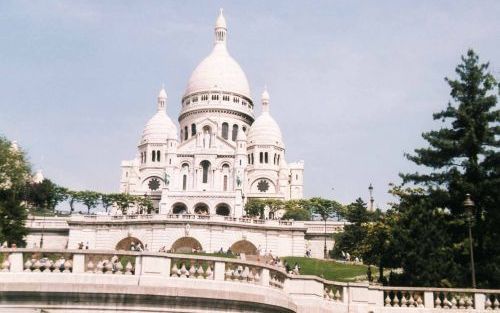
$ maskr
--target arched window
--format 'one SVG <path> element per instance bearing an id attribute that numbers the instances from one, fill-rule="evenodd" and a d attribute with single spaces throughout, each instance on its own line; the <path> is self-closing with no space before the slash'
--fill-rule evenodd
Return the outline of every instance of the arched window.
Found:
<path id="1" fill-rule="evenodd" d="M 187 190 L 187 175 L 183 175 L 183 183 L 182 188 L 184 191 Z"/>
<path id="2" fill-rule="evenodd" d="M 232 141 L 236 141 L 237 136 L 238 132 L 238 125 L 234 124 L 232 130 Z"/>
<path id="3" fill-rule="evenodd" d="M 202 183 L 208 183 L 208 177 L 210 165 L 210 162 L 205 160 L 201 162 L 201 165 L 203 170 Z"/>
<path id="4" fill-rule="evenodd" d="M 223 124 L 222 122 L 222 138 L 226 139 L 227 141 L 228 137 L 228 123 L 224 122 Z"/>
<path id="5" fill-rule="evenodd" d="M 263 163 L 263 152 L 260 152 L 259 155 L 259 162 L 262 163 Z"/>
<path id="6" fill-rule="evenodd" d="M 280 155 L 278 155 L 277 160 L 277 165 L 281 164 L 280 163 Z"/>
<path id="7" fill-rule="evenodd" d="M 248 164 L 251 164 L 251 158 L 249 153 L 247 156 Z"/>
<path id="8" fill-rule="evenodd" d="M 160 162 L 161 158 L 160 160 L 160 150 L 158 150 L 156 151 L 157 157 L 156 155 L 157 162 Z"/>
<path id="9" fill-rule="evenodd" d="M 264 156 L 265 154 L 265 162 L 267 165 L 268 161 L 268 152 L 265 152 Z"/>
<path id="10" fill-rule="evenodd" d="M 188 128 L 186 125 L 184 128 L 184 140 L 187 140 L 188 138 Z"/>
<path id="11" fill-rule="evenodd" d="M 195 136 L 197 131 L 196 130 L 196 124 L 193 123 L 191 126 L 191 136 Z"/>
<path id="12" fill-rule="evenodd" d="M 277 160 L 277 156 L 275 152 L 274 157 L 273 164 L 277 165 L 276 164 Z"/>
<path id="13" fill-rule="evenodd" d="M 156 160 L 156 155 L 155 151 L 152 151 L 152 162 L 155 162 Z"/>
<path id="14" fill-rule="evenodd" d="M 228 176 L 226 175 L 224 175 L 223 180 L 223 191 L 227 191 L 228 187 Z"/>
<path id="15" fill-rule="evenodd" d="M 251 157 L 251 164 L 254 164 L 254 155 L 252 152 Z"/>
<path id="16" fill-rule="evenodd" d="M 184 137 L 183 135 L 184 133 L 182 128 L 181 127 L 180 136 L 180 140 L 183 141 Z"/>

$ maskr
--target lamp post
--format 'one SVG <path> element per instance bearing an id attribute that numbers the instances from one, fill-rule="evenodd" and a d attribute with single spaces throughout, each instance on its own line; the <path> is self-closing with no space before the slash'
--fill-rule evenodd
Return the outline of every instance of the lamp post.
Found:
<path id="1" fill-rule="evenodd" d="M 470 244 L 470 257 L 472 281 L 472 286 L 475 290 L 476 286 L 475 269 L 473 251 L 472 226 L 473 214 L 475 206 L 474 202 L 470 199 L 470 194 L 466 194 L 466 198 L 464 202 L 463 201 L 463 205 L 466 211 L 468 224 L 469 246 Z"/>
<path id="2" fill-rule="evenodd" d="M 373 211 L 373 205 L 374 201 L 373 194 L 373 189 L 374 189 L 372 185 L 372 184 L 371 182 L 368 188 L 370 196 L 370 211 Z"/>

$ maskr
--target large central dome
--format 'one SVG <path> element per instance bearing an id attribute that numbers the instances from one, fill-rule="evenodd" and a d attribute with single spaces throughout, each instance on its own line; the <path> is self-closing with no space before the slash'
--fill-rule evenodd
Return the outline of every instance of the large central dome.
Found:
<path id="1" fill-rule="evenodd" d="M 230 56 L 226 46 L 226 37 L 227 31 L 225 19 L 221 11 L 218 17 L 215 28 L 215 43 L 212 51 L 196 68 L 193 72 L 189 80 L 187 88 L 185 92 L 185 96 L 199 92 L 218 90 L 242 95 L 251 99 L 249 84 L 246 76 L 239 64 Z"/>

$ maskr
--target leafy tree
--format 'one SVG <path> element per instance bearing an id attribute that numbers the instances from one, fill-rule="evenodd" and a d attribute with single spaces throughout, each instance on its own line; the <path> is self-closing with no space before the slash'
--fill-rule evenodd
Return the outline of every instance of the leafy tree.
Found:
<path id="1" fill-rule="evenodd" d="M 325 221 L 335 215 L 342 211 L 342 205 L 335 201 L 322 198 L 318 197 L 310 198 L 308 204 L 309 208 L 309 211 L 319 215 L 323 221 Z"/>
<path id="2" fill-rule="evenodd" d="M 290 219 L 298 221 L 306 221 L 311 220 L 311 213 L 308 209 L 308 200 L 302 199 L 304 200 L 291 200 L 284 202 L 283 207 L 284 207 L 285 213 L 282 218 L 285 219 Z"/>
<path id="3" fill-rule="evenodd" d="M 264 217 L 264 212 L 266 204 L 265 200 L 259 199 L 249 199 L 245 205 L 245 211 L 247 216 L 254 217 L 259 217 L 263 219 Z"/>
<path id="4" fill-rule="evenodd" d="M 144 213 L 151 214 L 154 208 L 153 205 L 153 203 L 149 197 L 145 197 L 137 196 L 139 197 L 135 197 L 135 203 L 139 209 L 139 212 Z"/>
<path id="5" fill-rule="evenodd" d="M 109 208 L 109 207 L 113 205 L 116 201 L 117 195 L 115 194 L 104 194 L 104 193 L 100 195 L 100 199 L 101 203 L 104 208 L 107 213 Z"/>
<path id="6" fill-rule="evenodd" d="M 123 193 L 118 193 L 120 194 L 116 194 L 115 199 L 116 204 L 118 205 L 124 214 L 127 212 L 130 205 L 134 204 L 136 200 L 135 197 L 129 194 Z"/>
<path id="7" fill-rule="evenodd" d="M 26 159 L 24 152 L 18 149 L 9 141 L 5 138 L 0 136 L 0 242 L 8 241 L 7 242 L 21 246 L 25 244 L 24 237 L 27 233 L 25 226 L 26 216 L 27 218 L 26 208 L 21 204 L 26 192 L 26 186 L 31 177 L 30 172 L 30 167 Z"/>
<path id="8" fill-rule="evenodd" d="M 90 214 L 90 210 L 96 207 L 99 203 L 100 195 L 98 192 L 90 191 L 84 191 L 80 192 L 79 197 L 81 200 L 82 204 L 84 204 L 87 208 L 87 213 Z"/>
<path id="9" fill-rule="evenodd" d="M 450 94 L 453 100 L 444 110 L 433 115 L 435 120 L 441 120 L 443 124 L 440 129 L 424 133 L 423 138 L 428 142 L 429 147 L 416 149 L 413 154 L 406 154 L 407 158 L 416 164 L 427 168 L 426 173 L 401 174 L 404 184 L 413 183 L 426 189 L 427 202 L 417 201 L 411 209 L 411 202 L 404 207 L 409 223 L 422 224 L 418 217 L 425 219 L 433 214 L 436 208 L 447 208 L 450 212 L 450 221 L 441 228 L 447 230 L 451 237 L 444 241 L 439 238 L 438 242 L 425 241 L 417 244 L 415 237 L 406 238 L 415 242 L 412 246 L 418 251 L 406 251 L 411 254 L 417 255 L 419 250 L 434 249 L 448 252 L 449 247 L 453 248 L 453 260 L 456 266 L 461 266 L 462 275 L 448 276 L 453 274 L 448 271 L 441 271 L 441 277 L 457 285 L 470 286 L 468 241 L 466 227 L 464 223 L 464 209 L 462 203 L 469 192 L 476 205 L 473 233 L 478 285 L 484 287 L 500 287 L 500 226 L 500 200 L 499 196 L 500 184 L 500 111 L 496 109 L 498 85 L 494 78 L 488 71 L 488 64 L 482 64 L 474 51 L 470 49 L 456 68 L 457 79 L 445 78 L 451 89 Z M 419 279 L 421 274 L 416 271 L 428 271 L 429 276 L 412 282 L 416 284 L 434 280 L 432 264 L 427 263 L 425 267 L 405 267 L 405 275 L 414 279 Z"/>

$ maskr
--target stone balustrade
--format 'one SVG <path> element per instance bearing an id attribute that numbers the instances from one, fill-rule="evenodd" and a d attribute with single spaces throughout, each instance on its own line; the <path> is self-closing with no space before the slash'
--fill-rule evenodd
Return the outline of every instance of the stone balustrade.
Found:
<path id="1" fill-rule="evenodd" d="M 132 292 L 141 293 L 143 289 L 154 288 L 144 295 L 149 298 L 151 292 L 164 293 L 170 290 L 176 290 L 173 297 L 177 297 L 178 288 L 190 288 L 183 297 L 198 297 L 199 293 L 210 293 L 206 298 L 207 302 L 221 296 L 227 301 L 248 301 L 256 303 L 273 298 L 266 304 L 268 312 L 377 312 L 382 313 L 414 311 L 423 313 L 438 312 L 444 309 L 468 312 L 500 311 L 500 290 L 427 288 L 391 287 L 373 286 L 361 283 L 343 283 L 330 281 L 314 276 L 294 275 L 288 274 L 281 268 L 262 263 L 226 258 L 198 255 L 123 251 L 23 249 L 0 249 L 0 297 L 8 297 L 16 287 L 20 293 L 29 291 L 32 285 L 34 293 L 46 287 L 47 294 L 62 284 L 70 284 L 80 286 L 76 289 L 69 288 L 67 292 L 77 292 L 72 290 L 85 290 L 85 294 L 99 293 L 101 286 L 108 288 L 116 288 L 117 292 Z M 6 290 L 10 292 L 7 296 L 3 294 Z M 277 306 L 280 309 L 269 309 Z M 246 294 L 251 295 L 247 300 Z M 199 299 L 194 300 L 197 304 Z"/>

